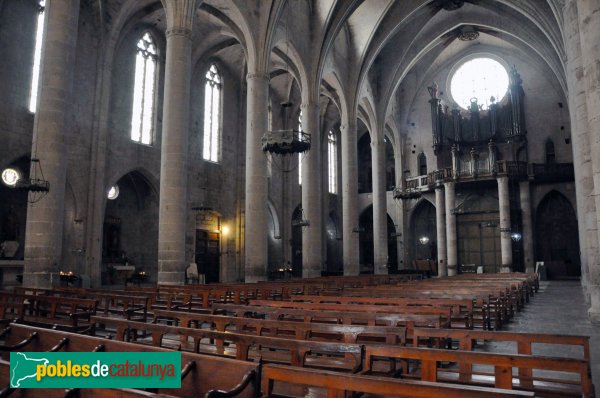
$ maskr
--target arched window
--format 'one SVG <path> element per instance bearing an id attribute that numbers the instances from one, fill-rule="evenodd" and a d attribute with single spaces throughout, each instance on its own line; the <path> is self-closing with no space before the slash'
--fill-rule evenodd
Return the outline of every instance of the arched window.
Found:
<path id="1" fill-rule="evenodd" d="M 548 139 L 545 144 L 546 162 L 547 163 L 555 163 L 556 161 L 555 148 L 553 141 L 550 139 Z"/>
<path id="2" fill-rule="evenodd" d="M 221 99 L 222 79 L 216 66 L 212 64 L 205 75 L 206 79 L 205 87 L 204 122 L 203 155 L 203 159 L 215 162 L 219 161 L 220 152 L 221 130 Z"/>
<path id="3" fill-rule="evenodd" d="M 32 71 L 32 79 L 30 96 L 29 111 L 35 114 L 37 107 L 37 97 L 39 84 L 40 70 L 41 56 L 43 41 L 43 36 L 45 16 L 45 0 L 38 0 L 38 11 L 36 32 L 35 41 L 34 59 Z"/>
<path id="4" fill-rule="evenodd" d="M 299 157 L 298 170 L 299 170 L 298 175 L 298 181 L 301 186 L 302 182 L 302 159 L 303 157 L 301 153 L 297 156 Z M 301 140 L 302 139 L 301 135 L 302 131 L 302 110 L 301 110 L 298 117 L 298 132 L 299 137 L 297 137 Z"/>
<path id="5" fill-rule="evenodd" d="M 427 175 L 427 161 L 426 156 L 422 151 L 418 156 L 417 160 L 418 162 L 418 175 Z"/>
<path id="6" fill-rule="evenodd" d="M 328 181 L 329 193 L 336 194 L 337 192 L 337 141 L 335 133 L 331 129 L 328 134 Z"/>
<path id="7" fill-rule="evenodd" d="M 141 37 L 137 43 L 137 48 L 133 102 L 131 129 L 131 139 L 136 142 L 149 145 L 151 144 L 153 132 L 155 111 L 155 94 L 157 63 L 158 54 L 156 45 L 152 37 L 149 32 L 145 32 Z"/>

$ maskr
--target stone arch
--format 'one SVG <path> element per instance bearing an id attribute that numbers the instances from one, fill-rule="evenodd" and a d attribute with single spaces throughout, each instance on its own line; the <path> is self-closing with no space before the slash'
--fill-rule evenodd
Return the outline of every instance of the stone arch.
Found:
<path id="1" fill-rule="evenodd" d="M 114 271 L 116 265 L 125 265 L 132 266 L 138 271 L 145 271 L 151 281 L 157 278 L 158 228 L 159 198 L 157 181 L 153 181 L 151 175 L 143 169 L 138 168 L 121 175 L 121 177 L 111 179 L 112 183 L 104 190 L 104 209 L 102 241 L 102 284 L 124 284 L 124 277 L 116 278 Z M 108 188 L 116 184 L 119 188 L 119 195 L 113 200 L 109 200 L 107 196 Z"/>
<path id="2" fill-rule="evenodd" d="M 581 269 L 579 253 L 579 241 L 577 220 L 575 211 L 568 198 L 556 190 L 552 190 L 544 197 L 536 208 L 534 228 L 535 256 L 536 260 L 544 262 L 550 278 L 580 277 Z"/>
<path id="3" fill-rule="evenodd" d="M 435 206 L 428 199 L 421 199 L 413 209 L 410 216 L 409 232 L 409 258 L 411 261 L 418 260 L 437 259 L 437 253 L 436 212 Z"/>

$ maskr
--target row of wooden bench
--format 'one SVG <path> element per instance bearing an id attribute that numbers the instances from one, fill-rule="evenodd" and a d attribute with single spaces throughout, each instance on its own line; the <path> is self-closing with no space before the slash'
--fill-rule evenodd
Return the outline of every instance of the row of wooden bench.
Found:
<path id="1" fill-rule="evenodd" d="M 349 392 L 391 396 L 416 397 L 478 398 L 483 397 L 535 397 L 533 392 L 474 386 L 465 386 L 446 383 L 396 379 L 366 375 L 357 375 L 272 364 L 263 365 L 260 361 L 251 362 L 184 352 L 182 356 L 182 387 L 178 389 L 157 390 L 150 392 L 140 390 L 115 388 L 107 390 L 91 389 L 74 389 L 64 390 L 50 389 L 18 390 L 18 397 L 118 397 L 125 398 L 159 396 L 163 398 L 203 396 L 210 398 L 237 397 L 244 398 L 258 398 L 261 394 L 266 397 L 295 395 L 304 396 L 306 387 L 319 389 L 329 397 L 342 396 Z M 9 364 L 6 359 L 6 353 L 14 350 L 27 351 L 55 351 L 86 352 L 98 351 L 115 352 L 136 351 L 140 346 L 128 343 L 21 325 L 12 325 L 4 334 L 4 344 L 0 346 L 2 357 L 0 361 L 0 381 L 5 386 L 0 392 L 0 396 L 7 397 L 15 393 L 9 386 Z M 157 347 L 145 347 L 145 351 L 164 351 L 165 349 Z"/>
<path id="2" fill-rule="evenodd" d="M 139 343 L 232 357 L 241 360 L 262 359 L 266 362 L 352 373 L 393 375 L 400 371 L 400 377 L 417 378 L 424 381 L 444 381 L 470 385 L 487 385 L 508 389 L 527 389 L 542 394 L 557 394 L 565 396 L 593 396 L 593 388 L 590 377 L 589 348 L 588 338 L 580 336 L 563 336 L 446 329 L 414 328 L 411 346 L 406 346 L 405 329 L 370 326 L 354 326 L 327 324 L 283 322 L 279 325 L 274 321 L 240 318 L 225 320 L 216 316 L 197 317 L 198 326 L 209 324 L 210 328 L 195 328 L 158 324 L 150 324 L 104 317 L 93 317 L 93 321 L 115 330 L 115 339 L 122 341 L 129 340 Z M 575 346 L 581 351 L 581 358 L 562 358 L 533 355 L 533 344 L 549 344 Z M 474 340 L 508 341 L 516 344 L 517 352 L 509 354 L 474 352 Z M 423 346 L 446 347 L 453 340 L 460 350 L 429 348 Z M 179 314 L 162 312 L 162 319 L 177 319 Z M 491 372 L 474 369 L 474 365 L 492 366 Z M 534 377 L 534 371 L 561 372 Z M 440 365 L 447 362 L 458 364 L 455 368 L 447 368 Z M 227 331 L 226 325 L 234 326 L 234 331 Z M 519 371 L 513 379 L 513 368 Z M 401 361 L 399 371 L 395 361 Z"/>

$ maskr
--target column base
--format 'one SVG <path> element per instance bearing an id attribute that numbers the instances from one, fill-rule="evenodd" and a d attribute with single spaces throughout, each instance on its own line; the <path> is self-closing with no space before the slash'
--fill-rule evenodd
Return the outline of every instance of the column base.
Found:
<path id="1" fill-rule="evenodd" d="M 162 272 L 158 271 L 158 284 L 169 285 L 181 285 L 185 284 L 185 272 L 178 271 L 170 272 Z"/>
<path id="2" fill-rule="evenodd" d="M 36 288 L 51 288 L 55 284 L 59 284 L 59 276 L 57 272 L 49 272 L 23 272 L 23 287 Z"/>
<path id="3" fill-rule="evenodd" d="M 600 325 L 600 311 L 590 309 L 588 312 L 588 313 L 590 320 L 591 323 L 596 325 Z"/>
<path id="4" fill-rule="evenodd" d="M 268 278 L 266 276 L 250 275 L 246 275 L 244 279 L 244 283 L 255 283 L 263 281 L 266 281 Z"/>
<path id="5" fill-rule="evenodd" d="M 383 266 L 376 267 L 374 270 L 374 274 L 377 275 L 386 275 L 389 273 L 388 266 L 386 265 L 381 265 Z"/>
<path id="6" fill-rule="evenodd" d="M 302 278 L 306 279 L 307 278 L 316 278 L 321 277 L 321 270 L 319 269 L 305 269 L 303 268 Z"/>
<path id="7" fill-rule="evenodd" d="M 500 269 L 500 273 L 508 273 L 512 272 L 512 266 L 510 265 L 502 265 Z"/>
<path id="8" fill-rule="evenodd" d="M 458 266 L 456 265 L 452 265 L 448 264 L 447 269 L 447 276 L 453 276 L 457 275 Z"/>

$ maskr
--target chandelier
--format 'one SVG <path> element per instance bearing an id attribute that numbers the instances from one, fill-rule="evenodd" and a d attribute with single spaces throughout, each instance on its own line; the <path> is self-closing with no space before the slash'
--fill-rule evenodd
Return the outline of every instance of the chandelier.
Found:
<path id="1" fill-rule="evenodd" d="M 262 149 L 265 153 L 269 153 L 273 155 L 288 155 L 304 153 L 310 149 L 311 145 L 311 136 L 303 131 L 296 130 L 292 128 L 287 128 L 289 107 L 290 109 L 292 105 L 289 101 L 281 104 L 283 111 L 283 121 L 284 129 L 278 130 L 270 130 L 265 133 L 262 138 Z"/>
<path id="2" fill-rule="evenodd" d="M 15 182 L 7 185 L 15 189 L 28 192 L 28 203 L 35 203 L 41 200 L 49 191 L 50 186 L 49 181 L 45 179 L 42 169 L 40 161 L 38 158 L 32 157 L 30 160 L 31 165 L 29 178 L 22 177 L 19 172 L 14 172 Z"/>

